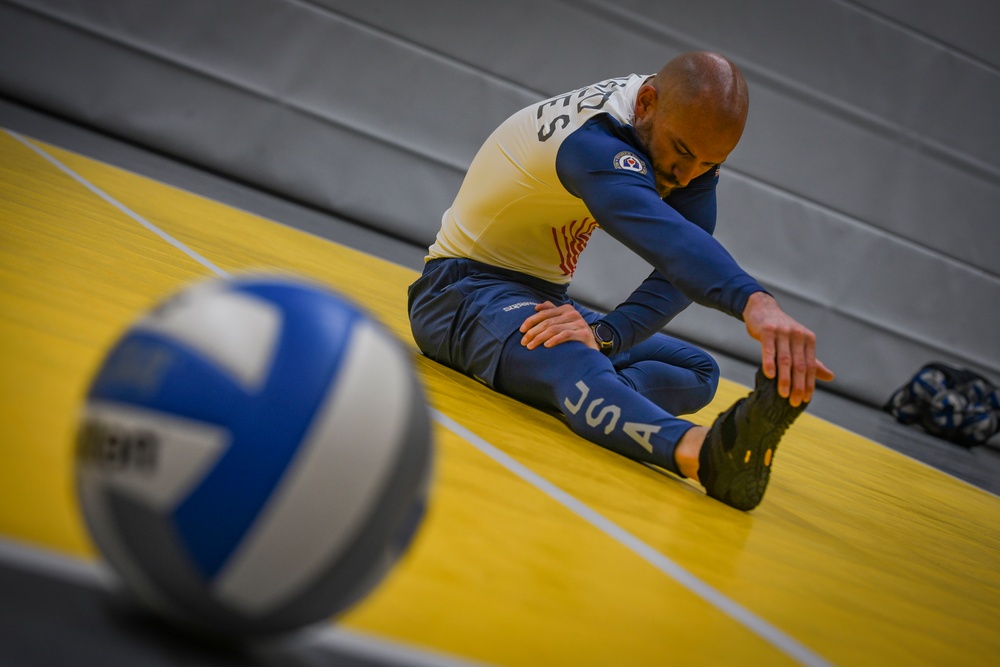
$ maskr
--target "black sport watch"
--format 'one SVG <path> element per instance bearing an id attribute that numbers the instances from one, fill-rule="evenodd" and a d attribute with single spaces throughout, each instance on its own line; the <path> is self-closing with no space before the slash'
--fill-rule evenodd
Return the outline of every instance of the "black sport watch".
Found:
<path id="1" fill-rule="evenodd" d="M 599 350 L 606 355 L 610 355 L 614 346 L 614 334 L 612 329 L 604 323 L 600 321 L 590 326 Z"/>

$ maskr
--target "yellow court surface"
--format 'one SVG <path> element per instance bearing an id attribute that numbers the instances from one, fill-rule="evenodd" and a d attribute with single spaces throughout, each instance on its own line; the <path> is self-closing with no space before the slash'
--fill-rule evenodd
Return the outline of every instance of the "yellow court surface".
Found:
<path id="1" fill-rule="evenodd" d="M 697 485 L 618 456 L 578 438 L 558 419 L 515 402 L 417 354 L 405 314 L 406 287 L 417 275 L 411 270 L 12 132 L 0 131 L 0 538 L 88 561 L 97 559 L 75 502 L 72 455 L 75 421 L 90 378 L 110 344 L 141 311 L 196 279 L 251 270 L 281 271 L 320 281 L 359 302 L 409 345 L 433 409 L 437 449 L 429 512 L 410 551 L 375 592 L 335 622 L 351 631 L 477 663 L 496 665 L 1000 665 L 1000 499 L 806 413 L 792 427 L 779 449 L 769 492 L 759 509 L 744 514 L 707 498 Z M 692 418 L 705 425 L 748 389 L 725 380 L 713 404 Z"/>

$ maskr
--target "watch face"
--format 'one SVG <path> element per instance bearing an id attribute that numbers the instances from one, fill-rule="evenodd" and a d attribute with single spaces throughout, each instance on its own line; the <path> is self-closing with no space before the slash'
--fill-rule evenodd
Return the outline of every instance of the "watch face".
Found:
<path id="1" fill-rule="evenodd" d="M 602 323 L 598 323 L 593 328 L 595 337 L 599 344 L 603 348 L 610 348 L 613 344 L 613 335 L 609 328 Z"/>

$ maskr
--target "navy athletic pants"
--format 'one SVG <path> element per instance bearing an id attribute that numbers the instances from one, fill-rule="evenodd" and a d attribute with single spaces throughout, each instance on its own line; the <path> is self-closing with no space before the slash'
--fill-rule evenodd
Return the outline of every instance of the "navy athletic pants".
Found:
<path id="1" fill-rule="evenodd" d="M 413 335 L 421 351 L 430 358 L 473 377 L 500 392 L 540 408 L 562 413 L 573 431 L 595 443 L 634 459 L 651 462 L 679 474 L 673 454 L 677 442 L 693 424 L 676 416 L 697 411 L 713 399 L 718 385 L 719 370 L 715 361 L 703 350 L 660 333 L 610 358 L 576 341 L 529 350 L 521 345 L 519 327 L 534 311 L 534 305 L 547 300 L 558 306 L 569 302 L 591 323 L 602 316 L 573 302 L 566 294 L 567 287 L 466 259 L 438 259 L 427 262 L 421 277 L 409 288 L 409 313 Z"/>

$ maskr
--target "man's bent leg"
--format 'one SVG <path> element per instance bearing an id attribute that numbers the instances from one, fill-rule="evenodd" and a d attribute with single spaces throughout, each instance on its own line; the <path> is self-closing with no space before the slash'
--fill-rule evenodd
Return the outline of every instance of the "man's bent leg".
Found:
<path id="1" fill-rule="evenodd" d="M 505 343 L 493 387 L 500 392 L 541 408 L 562 412 L 574 432 L 595 443 L 630 458 L 650 462 L 680 475 L 674 456 L 674 447 L 693 424 L 675 417 L 622 382 L 609 359 L 600 353 L 578 343 L 565 343 L 549 348 L 542 347 L 530 350 L 520 345 L 520 334 L 515 334 Z"/>
<path id="2" fill-rule="evenodd" d="M 657 334 L 612 359 L 620 377 L 635 390 L 671 414 L 677 415 L 694 413 L 709 404 L 714 397 L 718 387 L 720 372 L 718 365 L 710 355 L 697 347 L 663 334 Z"/>

